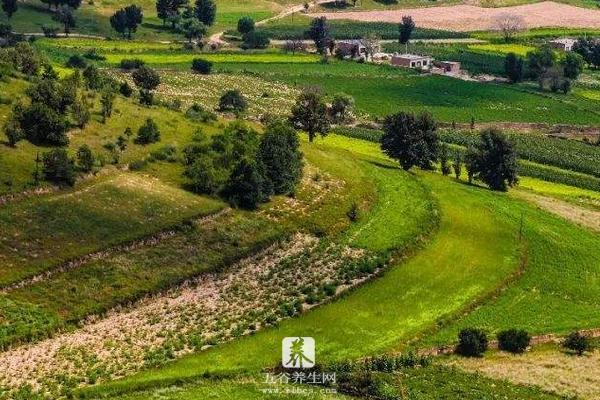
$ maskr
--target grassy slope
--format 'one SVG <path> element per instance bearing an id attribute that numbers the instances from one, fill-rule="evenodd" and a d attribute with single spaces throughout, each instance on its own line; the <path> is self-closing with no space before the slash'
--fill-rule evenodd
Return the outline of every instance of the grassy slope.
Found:
<path id="1" fill-rule="evenodd" d="M 222 202 L 196 196 L 164 184 L 152 178 L 130 174 L 119 174 L 103 177 L 81 185 L 78 189 L 62 193 L 30 198 L 24 201 L 0 207 L 0 223 L 3 227 L 3 235 L 0 241 L 0 284 L 7 284 L 47 269 L 62 261 L 141 236 L 178 223 L 187 218 L 212 213 L 222 207 Z"/>
<path id="2" fill-rule="evenodd" d="M 150 370 L 123 381 L 118 381 L 96 391 L 130 390 L 136 387 L 160 384 L 187 377 L 198 376 L 204 372 L 255 371 L 278 362 L 280 337 L 292 335 L 310 335 L 316 338 L 319 362 L 349 358 L 399 348 L 409 339 L 441 317 L 456 312 L 472 300 L 500 284 L 516 267 L 517 246 L 514 227 L 498 218 L 494 211 L 494 203 L 497 195 L 482 189 L 449 182 L 446 178 L 426 174 L 422 176 L 438 200 L 442 219 L 440 230 L 427 248 L 405 263 L 392 267 L 383 277 L 366 284 L 338 301 L 310 312 L 297 319 L 286 321 L 278 327 L 180 360 L 158 370 Z M 395 191 L 406 191 L 407 177 L 398 170 L 373 166 L 373 177 L 378 177 L 380 188 L 390 199 L 401 198 Z M 396 225 L 403 223 L 403 218 L 398 218 L 394 205 L 376 210 L 374 217 L 380 218 L 379 230 L 386 234 L 406 230 Z M 326 139 L 326 145 L 350 147 L 362 157 L 377 155 L 376 146 L 363 142 L 334 136 Z M 358 241 L 365 240 L 364 246 L 373 246 L 369 238 L 376 237 L 377 232 L 359 231 Z M 415 199 L 416 185 L 410 192 L 410 198 Z M 485 244 L 490 242 L 496 244 L 491 248 Z"/>

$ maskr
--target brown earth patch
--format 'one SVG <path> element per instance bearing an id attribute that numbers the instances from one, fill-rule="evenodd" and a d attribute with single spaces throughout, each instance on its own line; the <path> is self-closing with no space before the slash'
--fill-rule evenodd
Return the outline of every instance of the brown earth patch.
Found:
<path id="1" fill-rule="evenodd" d="M 411 15 L 418 27 L 459 31 L 492 30 L 496 16 L 508 13 L 523 17 L 528 28 L 545 27 L 600 28 L 600 10 L 587 9 L 549 1 L 539 3 L 507 7 L 493 8 L 487 8 L 469 5 L 463 5 L 375 11 L 343 12 L 324 13 L 314 14 L 320 16 L 325 16 L 330 19 L 344 19 L 364 21 L 391 22 L 400 22 L 404 15 Z"/>

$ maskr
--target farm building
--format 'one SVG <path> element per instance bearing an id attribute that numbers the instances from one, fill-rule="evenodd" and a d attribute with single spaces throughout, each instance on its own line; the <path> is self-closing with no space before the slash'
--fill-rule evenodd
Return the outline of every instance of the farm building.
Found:
<path id="1" fill-rule="evenodd" d="M 367 52 L 367 48 L 361 40 L 344 40 L 336 42 L 336 46 L 338 50 L 342 52 L 342 54 L 348 55 L 353 57 L 366 56 Z M 375 48 L 373 49 L 373 53 L 378 53 L 382 50 L 379 45 L 375 45 Z"/>
<path id="2" fill-rule="evenodd" d="M 443 71 L 444 73 L 455 74 L 459 74 L 461 70 L 461 66 L 460 62 L 446 61 L 441 61 L 439 62 L 439 66 Z"/>
<path id="3" fill-rule="evenodd" d="M 392 66 L 400 66 L 410 68 L 423 68 L 430 67 L 432 63 L 433 58 L 429 56 L 423 56 L 411 54 L 393 54 L 391 61 Z"/>
<path id="4" fill-rule="evenodd" d="M 549 41 L 549 45 L 554 48 L 557 49 L 565 51 L 572 51 L 572 49 L 576 41 L 575 39 L 567 38 L 562 38 L 558 39 L 554 39 Z"/>

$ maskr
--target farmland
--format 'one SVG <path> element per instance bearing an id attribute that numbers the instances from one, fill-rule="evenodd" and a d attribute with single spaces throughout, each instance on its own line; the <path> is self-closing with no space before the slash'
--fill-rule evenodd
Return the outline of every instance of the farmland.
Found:
<path id="1" fill-rule="evenodd" d="M 39 33 L 70 12 L 33 0 L 24 0 L 0 34 L 0 400 L 93 399 L 155 400 L 246 399 L 470 399 L 552 400 L 572 396 L 595 399 L 600 341 L 590 338 L 600 329 L 600 76 L 591 56 L 596 42 L 579 41 L 581 56 L 543 46 L 551 38 L 580 35 L 597 36 L 595 5 L 587 0 L 532 4 L 518 0 L 484 1 L 479 3 L 371 0 L 300 5 L 292 0 L 199 0 L 168 12 L 168 22 L 158 18 L 155 0 L 135 1 L 144 14 L 141 24 L 130 14 L 108 21 L 123 4 L 115 0 L 89 1 L 74 9 L 73 37 L 44 37 Z M 527 13 L 528 24 L 506 41 L 498 31 L 475 31 L 505 7 Z M 400 68 L 389 53 L 406 52 L 433 56 L 435 68 Z M 407 44 L 399 40 L 410 24 L 395 19 L 407 6 L 416 23 Z M 10 0 L 3 0 L 0 25 L 8 20 Z M 462 72 L 449 71 L 443 60 L 461 62 Z M 523 354 L 508 354 L 519 339 Z M 330 19 L 312 22 L 314 17 L 324 12 Z M 364 38 L 359 42 L 340 43 L 346 38 Z M 464 22 L 472 11 L 479 19 Z"/>

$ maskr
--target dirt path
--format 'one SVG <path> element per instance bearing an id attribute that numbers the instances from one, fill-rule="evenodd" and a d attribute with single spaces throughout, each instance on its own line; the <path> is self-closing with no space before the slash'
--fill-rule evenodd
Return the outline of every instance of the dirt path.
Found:
<path id="1" fill-rule="evenodd" d="M 587 9 L 549 1 L 539 3 L 499 8 L 486 8 L 468 5 L 462 5 L 377 11 L 341 12 L 318 13 L 313 16 L 325 16 L 330 19 L 347 19 L 363 21 L 392 22 L 400 22 L 404 15 L 411 15 L 418 27 L 462 31 L 488 30 L 493 28 L 495 18 L 499 15 L 508 13 L 523 17 L 528 28 L 545 27 L 600 28 L 600 10 Z"/>
<path id="2" fill-rule="evenodd" d="M 535 204 L 541 208 L 575 223 L 592 229 L 596 231 L 600 232 L 600 211 L 596 211 L 578 206 L 565 201 L 532 193 L 524 190 L 519 190 L 514 192 L 516 196 L 520 197 Z"/>

